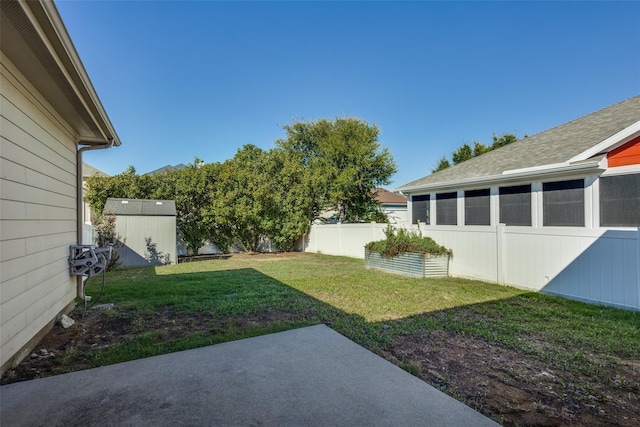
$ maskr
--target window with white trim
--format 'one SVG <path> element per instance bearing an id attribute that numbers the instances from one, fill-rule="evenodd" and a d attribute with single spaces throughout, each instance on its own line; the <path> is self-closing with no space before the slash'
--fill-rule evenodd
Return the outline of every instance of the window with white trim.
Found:
<path id="1" fill-rule="evenodd" d="M 425 195 L 415 195 L 411 197 L 412 209 L 412 224 L 417 224 L 419 220 L 422 224 L 430 224 L 430 195 L 429 194 Z"/>
<path id="2" fill-rule="evenodd" d="M 482 189 L 480 190 L 472 190 L 464 192 L 465 212 L 465 225 L 490 225 L 490 189 Z"/>
<path id="3" fill-rule="evenodd" d="M 436 225 L 457 225 L 457 192 L 451 192 L 449 193 L 440 193 L 436 194 Z"/>
<path id="4" fill-rule="evenodd" d="M 629 174 L 627 175 L 621 175 L 601 177 L 599 186 L 600 202 L 600 225 L 604 227 L 640 227 L 640 174 Z"/>
<path id="5" fill-rule="evenodd" d="M 584 179 L 552 182 L 543 183 L 543 226 L 573 226 L 584 227 L 585 223 L 584 190 Z"/>
<path id="6" fill-rule="evenodd" d="M 505 187 L 499 187 L 499 222 L 511 226 L 531 226 L 532 222 L 531 213 L 532 208 L 531 199 L 531 184 Z"/>

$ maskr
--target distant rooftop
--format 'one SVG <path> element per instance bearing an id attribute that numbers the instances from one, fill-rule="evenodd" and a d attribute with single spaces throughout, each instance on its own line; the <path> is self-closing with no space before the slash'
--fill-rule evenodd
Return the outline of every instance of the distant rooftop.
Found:
<path id="1" fill-rule="evenodd" d="M 87 163 L 83 162 L 82 167 L 82 173 L 83 177 L 100 176 L 104 177 L 108 177 L 109 175 Z"/>
<path id="2" fill-rule="evenodd" d="M 168 165 L 165 166 L 147 173 L 145 174 L 148 175 L 154 175 L 164 173 L 171 171 L 175 171 L 180 170 L 187 168 L 187 166 L 181 163 L 179 164 L 174 166 Z"/>
<path id="3" fill-rule="evenodd" d="M 373 190 L 375 193 L 375 200 L 380 204 L 407 205 L 407 197 L 399 194 L 394 193 L 382 188 L 380 188 Z"/>

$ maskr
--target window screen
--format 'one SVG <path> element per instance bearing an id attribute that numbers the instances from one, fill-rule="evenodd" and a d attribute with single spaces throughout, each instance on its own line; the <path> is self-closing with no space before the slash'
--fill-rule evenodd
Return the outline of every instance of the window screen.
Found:
<path id="1" fill-rule="evenodd" d="M 500 222 L 507 225 L 518 226 L 531 226 L 531 185 L 519 185 L 521 186 L 500 187 L 499 192 L 499 200 Z"/>
<path id="2" fill-rule="evenodd" d="M 625 175 L 606 177 L 600 178 L 600 226 L 640 227 L 640 174 L 632 174 L 630 175 Z"/>
<path id="3" fill-rule="evenodd" d="M 420 195 L 416 196 L 412 196 L 411 200 L 412 202 L 412 223 L 417 224 L 418 220 L 424 224 L 430 224 L 430 195 Z"/>
<path id="4" fill-rule="evenodd" d="M 543 183 L 543 226 L 585 226 L 584 209 L 584 179 L 579 180 L 575 180 Z"/>
<path id="5" fill-rule="evenodd" d="M 465 225 L 490 225 L 490 189 L 483 189 L 481 190 L 465 191 Z"/>
<path id="6" fill-rule="evenodd" d="M 442 193 L 436 194 L 436 223 L 439 225 L 457 225 L 457 192 L 451 192 L 449 193 Z"/>

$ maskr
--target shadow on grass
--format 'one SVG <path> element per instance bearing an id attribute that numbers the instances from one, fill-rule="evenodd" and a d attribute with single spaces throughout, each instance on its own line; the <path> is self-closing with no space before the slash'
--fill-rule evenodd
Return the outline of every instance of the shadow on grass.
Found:
<path id="1" fill-rule="evenodd" d="M 367 321 L 358 301 L 346 302 L 341 308 L 294 288 L 312 272 L 301 272 L 298 265 L 282 268 L 277 274 L 280 280 L 254 268 L 220 259 L 215 265 L 192 263 L 189 272 L 170 267 L 122 270 L 109 274 L 103 301 L 115 303 L 117 309 L 110 316 L 132 316 L 127 340 L 88 354 L 95 366 L 109 364 L 319 324 L 325 324 L 355 342 L 380 355 L 492 418 L 510 417 L 516 424 L 524 411 L 509 413 L 513 408 L 499 405 L 506 402 L 515 407 L 523 403 L 516 398 L 539 401 L 533 412 L 550 414 L 546 421 L 558 420 L 555 412 L 542 407 L 575 405 L 583 395 L 610 396 L 619 391 L 640 396 L 632 382 L 611 392 L 608 375 L 615 370 L 615 358 L 637 360 L 640 355 L 640 313 L 592 305 L 531 292 L 512 292 L 488 301 L 464 304 L 423 312 L 389 320 Z M 480 282 L 445 279 L 445 286 L 486 287 L 488 293 L 499 294 L 492 285 Z M 411 286 L 435 287 L 443 283 L 438 279 L 412 279 Z M 548 369 L 554 379 L 543 384 L 535 375 Z M 502 388 L 493 390 L 496 396 L 488 396 L 486 385 L 500 383 Z M 543 386 L 553 387 L 554 397 L 545 397 Z M 322 280 L 349 282 L 338 274 Z M 367 271 L 359 279 L 374 278 L 379 272 Z M 515 393 L 512 404 L 499 391 Z M 88 289 L 95 293 L 97 280 Z"/>
<path id="2" fill-rule="evenodd" d="M 151 314 L 162 307 L 170 307 L 176 316 L 197 318 L 204 326 L 196 331 L 199 339 L 181 338 L 182 344 L 157 349 L 161 352 L 174 351 L 278 331 L 322 323 L 373 351 L 380 351 L 390 346 L 395 338 L 428 330 L 445 330 L 474 336 L 512 349 L 534 353 L 541 357 L 553 347 L 568 347 L 590 351 L 599 351 L 616 356 L 640 356 L 638 333 L 640 329 L 640 313 L 586 304 L 531 292 L 505 298 L 422 313 L 394 320 L 369 322 L 356 312 L 349 313 L 319 299 L 313 297 L 253 268 L 248 268 L 168 274 L 156 275 L 155 269 L 120 270 L 109 278 L 103 300 L 144 313 Z M 433 278 L 415 282 L 428 287 Z M 543 350 L 538 343 L 543 340 L 545 345 Z M 482 282 L 469 282 L 480 287 Z"/>
<path id="3" fill-rule="evenodd" d="M 156 275 L 154 268 L 120 270 L 112 273 L 107 280 L 102 302 L 115 304 L 116 310 L 104 313 L 108 316 L 123 316 L 136 323 L 124 331 L 125 340 L 109 347 L 93 352 L 94 366 L 100 366 L 167 353 L 324 323 L 339 331 L 350 331 L 351 336 L 360 337 L 358 341 L 364 344 L 368 335 L 368 326 L 361 316 L 347 314 L 252 268 Z M 86 292 L 98 293 L 98 282 L 94 280 Z M 174 329 L 178 325 L 181 333 L 165 332 Z"/>

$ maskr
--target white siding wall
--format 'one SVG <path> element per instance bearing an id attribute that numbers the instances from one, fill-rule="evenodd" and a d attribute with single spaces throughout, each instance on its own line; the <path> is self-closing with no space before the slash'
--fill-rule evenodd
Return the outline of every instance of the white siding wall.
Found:
<path id="1" fill-rule="evenodd" d="M 450 275 L 472 278 L 506 284 L 590 302 L 596 302 L 628 309 L 640 310 L 640 230 L 619 229 L 615 230 L 601 228 L 591 229 L 564 227 L 508 227 L 501 225 L 496 227 L 490 226 L 421 226 L 422 234 L 431 237 L 438 243 L 453 250 L 454 257 L 450 264 Z M 338 225 L 313 225 L 305 241 L 305 251 L 364 258 L 364 246 L 367 242 L 384 239 L 385 224 L 366 224 Z"/>
<path id="2" fill-rule="evenodd" d="M 3 55 L 0 69 L 2 90 L 0 98 L 0 254 L 0 367 L 4 365 L 39 332 L 53 322 L 58 314 L 75 299 L 75 279 L 68 274 L 68 246 L 76 241 L 76 144 L 73 136 L 53 110 Z"/>

